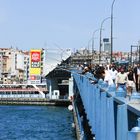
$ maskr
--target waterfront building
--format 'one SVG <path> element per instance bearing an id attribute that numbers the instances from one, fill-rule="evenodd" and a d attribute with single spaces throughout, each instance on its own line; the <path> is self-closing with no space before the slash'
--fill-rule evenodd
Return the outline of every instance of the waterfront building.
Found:
<path id="1" fill-rule="evenodd" d="M 25 51 L 23 52 L 24 54 L 24 83 L 27 83 L 29 76 L 29 51 Z"/>
<path id="2" fill-rule="evenodd" d="M 88 52 L 85 48 L 85 50 L 81 49 L 83 50 L 78 50 L 74 53 L 71 55 L 71 65 L 76 66 L 80 64 L 84 64 L 86 61 L 88 64 L 93 63 L 99 63 L 99 52 L 94 51 L 92 55 L 92 53 L 89 49 Z"/>
<path id="3" fill-rule="evenodd" d="M 70 61 L 71 54 L 71 50 L 69 49 L 63 49 L 57 48 L 55 49 L 45 49 L 44 52 L 44 61 L 45 65 L 44 70 L 44 74 L 46 74 L 47 84 L 47 88 L 49 91 L 49 98 L 52 99 L 53 98 L 58 99 L 58 98 L 65 99 L 63 98 L 67 99 L 69 96 L 70 91 L 69 93 L 70 87 L 68 86 L 72 84 L 69 84 L 70 80 L 71 74 L 68 69 L 71 64 Z"/>
<path id="4" fill-rule="evenodd" d="M 49 98 L 52 99 L 52 98 L 55 99 L 53 98 L 58 99 L 58 98 L 61 99 L 67 99 L 70 95 L 71 91 L 72 93 L 71 88 L 71 74 L 69 70 L 65 68 L 67 67 L 64 67 L 67 65 L 65 65 L 67 62 L 67 60 L 65 61 L 59 66 L 54 69 L 46 75 L 47 81 L 47 89 L 49 89 Z"/>
<path id="5" fill-rule="evenodd" d="M 12 78 L 14 82 L 18 83 L 22 83 L 24 78 L 23 79 L 24 71 L 24 55 L 22 51 L 14 50 L 12 50 L 11 55 L 11 61 L 12 59 L 11 64 L 12 62 L 11 71 L 11 80 Z"/>
<path id="6" fill-rule="evenodd" d="M 0 48 L 0 61 L 1 59 L 0 66 L 1 64 L 0 73 L 1 83 L 5 84 L 18 83 L 23 83 L 23 81 L 26 81 L 28 76 L 28 68 L 29 62 L 28 64 L 29 59 L 29 55 L 23 51 L 22 50 L 18 50 L 16 47 L 16 49 L 11 47 L 12 48 Z"/>
<path id="7" fill-rule="evenodd" d="M 11 59 L 11 77 L 10 77 L 12 81 L 10 82 L 14 83 L 12 82 L 17 83 L 26 83 L 26 82 L 28 78 L 29 73 L 28 70 L 29 72 L 28 68 L 29 70 L 28 64 L 29 66 L 29 52 L 25 52 L 21 50 L 16 49 L 12 49 L 11 52 L 11 57 L 10 55 Z"/>
<path id="8" fill-rule="evenodd" d="M 90 50 L 88 51 L 84 51 L 82 52 L 81 50 L 77 50 L 76 52 L 71 55 L 71 65 L 76 66 L 78 66 L 80 64 L 84 64 L 86 62 L 88 64 L 99 64 L 99 53 L 98 51 L 94 51 L 93 54 Z M 110 46 L 109 42 L 104 42 L 103 47 L 103 51 L 101 51 L 101 59 L 100 64 L 105 64 L 110 63 L 110 49 L 109 45 Z M 130 61 L 130 57 L 131 57 L 129 52 L 124 52 L 114 51 L 112 55 L 112 58 L 114 62 L 117 61 L 123 60 L 127 60 Z M 133 54 L 133 60 L 136 60 L 136 57 L 138 60 L 138 54 L 134 53 Z"/>
<path id="9" fill-rule="evenodd" d="M 1 71 L 0 69 L 1 73 L 1 83 L 8 84 L 6 83 L 10 83 L 10 77 L 11 63 L 11 56 L 10 58 L 11 53 L 10 49 L 6 48 L 0 48 L 1 58 Z"/>
<path id="10" fill-rule="evenodd" d="M 2 66 L 3 61 L 2 60 L 2 55 L 0 51 L 0 85 L 2 82 L 2 67 L 3 65 Z"/>
<path id="11" fill-rule="evenodd" d="M 47 75 L 48 74 L 53 70 L 64 61 L 70 57 L 71 55 L 71 50 L 69 49 L 53 48 L 55 49 L 49 48 L 51 49 L 47 48 L 49 49 L 44 49 L 43 52 L 44 56 L 43 59 L 44 57 L 43 63 L 44 61 L 43 68 L 44 68 L 43 71 L 43 75 Z"/>

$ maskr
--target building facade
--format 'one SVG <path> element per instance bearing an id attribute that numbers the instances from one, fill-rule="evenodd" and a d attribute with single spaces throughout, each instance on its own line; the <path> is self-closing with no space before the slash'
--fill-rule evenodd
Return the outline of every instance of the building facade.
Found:
<path id="1" fill-rule="evenodd" d="M 28 55 L 26 51 L 26 53 L 20 50 L 16 49 L 15 49 L 11 47 L 12 48 L 0 48 L 0 66 L 1 64 L 0 71 L 0 80 L 1 80 L 0 82 L 4 84 L 19 83 L 23 83 L 27 81 L 28 73 L 29 69 L 28 64 L 29 66 L 29 53 Z"/>

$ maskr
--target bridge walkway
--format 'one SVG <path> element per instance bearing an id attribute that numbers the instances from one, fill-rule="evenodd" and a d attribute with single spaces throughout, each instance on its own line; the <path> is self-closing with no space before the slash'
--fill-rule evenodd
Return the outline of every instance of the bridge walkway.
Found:
<path id="1" fill-rule="evenodd" d="M 131 97 L 126 96 L 126 94 L 124 90 L 120 88 L 117 91 L 115 85 L 109 86 L 104 82 L 100 79 L 97 84 L 93 81 L 95 80 L 94 76 L 90 74 L 84 75 L 79 74 L 77 73 L 73 73 L 74 83 L 74 108 L 76 108 L 76 112 L 78 117 L 78 121 L 80 125 L 80 139 L 82 140 L 86 139 L 88 140 L 92 139 L 101 140 L 140 140 L 140 94 L 138 93 L 133 93 Z M 85 132 L 84 129 L 84 123 L 85 115 L 87 120 L 86 125 L 88 123 L 89 127 L 86 127 Z"/>

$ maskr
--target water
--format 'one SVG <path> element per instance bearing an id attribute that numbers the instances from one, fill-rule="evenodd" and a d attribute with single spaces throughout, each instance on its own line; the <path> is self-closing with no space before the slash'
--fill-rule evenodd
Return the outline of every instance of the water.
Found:
<path id="1" fill-rule="evenodd" d="M 72 113 L 67 110 L 69 109 L 62 107 L 58 107 L 38 106 L 9 106 L 1 105 L 0 108 L 0 140 L 76 140 L 75 135 L 75 130 L 73 129 L 71 123 L 72 125 L 73 120 Z"/>

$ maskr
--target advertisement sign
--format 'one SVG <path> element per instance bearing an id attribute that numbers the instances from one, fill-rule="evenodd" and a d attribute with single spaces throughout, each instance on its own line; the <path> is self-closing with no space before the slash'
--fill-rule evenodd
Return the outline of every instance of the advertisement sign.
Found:
<path id="1" fill-rule="evenodd" d="M 31 75 L 30 78 L 30 80 L 36 80 L 36 79 L 35 75 Z"/>
<path id="2" fill-rule="evenodd" d="M 30 53 L 30 75 L 40 75 L 41 73 L 41 66 L 40 68 L 41 60 L 41 50 L 31 50 Z"/>
<path id="3" fill-rule="evenodd" d="M 40 57 L 41 59 L 40 54 L 41 56 L 40 52 L 31 52 L 31 68 L 39 68 L 40 66 Z"/>

